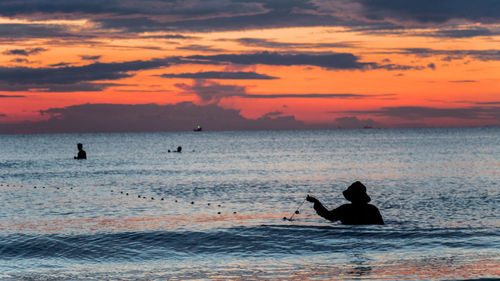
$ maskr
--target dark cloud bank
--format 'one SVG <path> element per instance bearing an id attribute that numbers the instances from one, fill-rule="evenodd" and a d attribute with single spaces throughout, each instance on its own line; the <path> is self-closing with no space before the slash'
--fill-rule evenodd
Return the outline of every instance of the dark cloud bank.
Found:
<path id="1" fill-rule="evenodd" d="M 242 116 L 238 110 L 232 109 L 224 109 L 213 103 L 205 105 L 197 105 L 190 102 L 183 102 L 177 104 L 169 105 L 147 104 L 130 105 L 124 104 L 88 104 L 76 105 L 63 108 L 53 108 L 41 112 L 42 115 L 49 115 L 49 120 L 34 122 L 6 123 L 0 124 L 0 134 L 43 133 L 87 133 L 110 132 L 148 132 L 171 131 L 189 131 L 200 123 L 205 130 L 212 131 L 250 130 L 290 130 L 313 129 L 355 129 L 369 127 L 389 127 L 370 118 L 360 119 L 355 115 L 369 115 L 387 118 L 397 118 L 402 121 L 391 125 L 395 127 L 427 127 L 425 120 L 429 118 L 447 118 L 484 121 L 486 125 L 500 126 L 500 107 L 490 105 L 448 109 L 444 108 L 422 107 L 387 107 L 377 110 L 332 112 L 336 114 L 342 113 L 348 116 L 336 118 L 329 123 L 317 124 L 307 124 L 279 111 L 268 113 L 257 119 L 249 119 Z M 0 113 L 1 118 L 7 116 Z"/>
<path id="2" fill-rule="evenodd" d="M 239 65 L 255 65 L 259 64 L 281 66 L 313 66 L 320 67 L 330 70 L 364 70 L 384 69 L 389 71 L 396 70 L 401 71 L 414 69 L 419 70 L 429 67 L 434 68 L 433 63 L 426 66 L 413 66 L 390 64 L 381 64 L 374 62 L 360 62 L 358 56 L 348 53 L 305 54 L 301 53 L 295 54 L 272 52 L 259 52 L 247 54 L 222 54 L 210 56 L 199 55 L 184 57 L 177 57 L 155 58 L 156 59 L 106 63 L 96 62 L 81 66 L 73 66 L 66 63 L 61 63 L 48 67 L 33 68 L 25 67 L 0 67 L 0 86 L 3 91 L 24 91 L 31 90 L 61 92 L 90 91 L 98 91 L 111 86 L 119 86 L 119 84 L 107 83 L 94 83 L 94 81 L 109 80 L 117 80 L 134 76 L 135 71 L 154 69 L 180 64 L 199 64 L 222 65 L 234 64 Z M 164 74 L 163 78 L 223 79 L 277 79 L 278 77 L 252 72 L 197 72 L 199 73 Z M 85 60 L 98 60 L 101 56 L 81 56 Z M 25 50 L 16 50 L 20 53 L 29 52 Z"/>
<path id="3" fill-rule="evenodd" d="M 36 89 L 40 91 L 66 92 L 83 91 L 98 91 L 110 86 L 119 84 L 105 83 L 89 83 L 93 81 L 106 80 L 116 80 L 133 76 L 131 72 L 163 67 L 169 65 L 169 59 L 154 59 L 146 61 L 131 61 L 111 63 L 100 63 L 98 62 L 82 66 L 68 66 L 63 63 L 63 67 L 43 67 L 39 68 L 17 67 L 0 67 L 0 86 L 3 91 L 26 91 L 32 89 Z"/>
<path id="4" fill-rule="evenodd" d="M 13 49 L 4 51 L 3 54 L 8 55 L 9 55 L 28 56 L 37 54 L 41 52 L 47 51 L 47 49 L 38 47 L 37 48 L 19 49 Z"/>
<path id="5" fill-rule="evenodd" d="M 128 32 L 166 31 L 172 32 L 258 29 L 265 28 L 314 26 L 341 26 L 368 31 L 402 30 L 429 24 L 442 25 L 455 19 L 474 23 L 487 24 L 500 22 L 500 7 L 497 0 L 357 0 L 344 1 L 312 0 L 187 0 L 180 1 L 166 0 L 150 0 L 146 1 L 134 0 L 121 1 L 113 0 L 105 1 L 83 0 L 25 0 L 23 1 L 0 1 L 0 16 L 32 19 L 70 19 L 89 18 L 103 28 Z M 0 36 L 21 38 L 32 37 L 78 37 L 82 35 L 72 33 L 69 29 L 53 24 L 44 26 L 37 24 L 2 24 L 0 28 Z M 468 31 L 453 31 L 433 34 L 436 36 L 449 37 L 478 36 L 490 35 L 493 31 L 486 29 L 475 29 Z M 174 37 L 171 39 L 183 39 Z"/>
<path id="6" fill-rule="evenodd" d="M 276 130 L 321 128 L 319 126 L 309 126 L 291 116 L 279 116 L 269 115 L 256 119 L 248 119 L 241 116 L 239 111 L 234 109 L 224 109 L 214 104 L 201 106 L 188 102 L 183 102 L 178 104 L 170 105 L 145 104 L 135 105 L 109 104 L 88 104 L 76 105 L 63 108 L 53 108 L 41 112 L 42 115 L 50 115 L 49 119 L 45 121 L 10 124 L 0 124 L 0 133 L 12 134 L 19 133 L 84 133 L 107 132 L 145 132 L 168 131 L 188 131 L 200 124 L 207 130 Z"/>
<path id="7" fill-rule="evenodd" d="M 424 23 L 442 23 L 454 19 L 464 19 L 476 22 L 498 22 L 500 19 L 500 6 L 497 0 L 441 0 L 437 1 L 433 0 L 374 0 L 355 0 L 362 5 L 363 14 L 368 18 L 375 19 L 397 19 L 405 21 L 412 20 Z"/>
<path id="8" fill-rule="evenodd" d="M 208 55 L 197 55 L 185 57 L 198 63 L 219 64 L 227 63 L 245 65 L 254 65 L 256 64 L 282 66 L 316 66 L 331 70 L 365 70 L 374 69 L 397 70 L 412 70 L 410 69 L 420 70 L 426 68 L 422 66 L 413 66 L 389 64 L 380 64 L 373 62 L 360 62 L 359 57 L 350 53 L 307 54 L 303 53 L 295 54 L 263 51 L 265 52 L 246 54 L 230 54 Z"/>
<path id="9" fill-rule="evenodd" d="M 26 96 L 22 95 L 4 95 L 0 94 L 0 98 L 23 98 Z"/>
<path id="10" fill-rule="evenodd" d="M 102 28 L 118 32 L 135 33 L 161 31 L 168 32 L 189 32 L 196 31 L 207 32 L 221 30 L 239 30 L 290 27 L 325 26 L 339 26 L 369 32 L 402 31 L 424 25 L 443 25 L 454 20 L 483 24 L 500 23 L 500 7 L 497 0 L 357 0 L 346 1 L 314 0 L 187 0 L 180 1 L 166 0 L 129 0 L 125 1 L 111 0 L 106 1 L 86 0 L 24 0 L 22 1 L 0 1 L 0 16 L 33 20 L 42 19 L 90 19 Z M 83 36 L 61 25 L 21 24 L 9 24 L 0 24 L 0 37 L 16 39 L 53 37 L 66 38 L 79 38 Z M 433 36 L 454 38 L 493 35 L 499 33 L 484 27 L 467 30 L 446 30 L 429 35 Z M 184 39 L 180 37 L 170 37 L 165 39 Z"/>

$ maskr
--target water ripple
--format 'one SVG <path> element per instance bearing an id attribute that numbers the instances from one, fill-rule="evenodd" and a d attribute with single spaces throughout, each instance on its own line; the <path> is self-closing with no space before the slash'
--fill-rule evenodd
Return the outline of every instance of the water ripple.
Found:
<path id="1" fill-rule="evenodd" d="M 270 256 L 286 254 L 313 254 L 343 252 L 346 246 L 373 251 L 389 251 L 419 248 L 426 251 L 441 247 L 473 248 L 498 247 L 499 238 L 495 229 L 474 230 L 474 239 L 469 239 L 473 231 L 466 229 L 407 229 L 403 230 L 350 227 L 289 226 L 263 225 L 248 227 L 238 227 L 215 231 L 162 231 L 140 232 L 100 233 L 85 235 L 60 235 L 54 234 L 38 235 L 14 234 L 0 237 L 0 259 L 31 258 L 51 257 L 69 259 L 98 261 L 103 260 L 129 260 L 172 259 L 177 254 L 182 255 L 186 253 L 197 254 L 229 254 L 243 256 Z"/>

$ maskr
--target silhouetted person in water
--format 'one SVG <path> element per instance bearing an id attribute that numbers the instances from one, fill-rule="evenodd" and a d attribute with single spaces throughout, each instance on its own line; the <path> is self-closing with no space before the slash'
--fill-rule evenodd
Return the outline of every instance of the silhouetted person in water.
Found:
<path id="1" fill-rule="evenodd" d="M 173 152 L 181 153 L 182 151 L 182 147 L 180 146 L 178 146 L 176 151 L 175 149 Z M 172 151 L 168 150 L 169 153 Z"/>
<path id="2" fill-rule="evenodd" d="M 336 221 L 340 220 L 342 224 L 349 225 L 359 225 L 376 224 L 383 225 L 384 222 L 378 208 L 368 203 L 372 200 L 366 193 L 366 187 L 361 182 L 356 181 L 347 188 L 348 189 L 342 192 L 346 200 L 353 202 L 350 204 L 344 204 L 337 208 L 330 211 L 327 210 L 318 199 L 308 195 L 305 200 L 314 203 L 314 208 L 318 215 L 330 221 Z"/>
<path id="3" fill-rule="evenodd" d="M 83 145 L 80 143 L 77 144 L 78 151 L 78 155 L 73 158 L 75 159 L 87 159 L 86 153 L 83 149 Z"/>

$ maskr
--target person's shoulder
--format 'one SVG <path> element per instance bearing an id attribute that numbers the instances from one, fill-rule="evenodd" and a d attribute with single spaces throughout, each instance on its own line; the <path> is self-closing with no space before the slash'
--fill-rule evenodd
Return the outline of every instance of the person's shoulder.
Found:
<path id="1" fill-rule="evenodd" d="M 369 204 L 367 204 L 366 207 L 371 210 L 376 211 L 374 210 L 378 211 L 378 209 L 375 205 Z"/>

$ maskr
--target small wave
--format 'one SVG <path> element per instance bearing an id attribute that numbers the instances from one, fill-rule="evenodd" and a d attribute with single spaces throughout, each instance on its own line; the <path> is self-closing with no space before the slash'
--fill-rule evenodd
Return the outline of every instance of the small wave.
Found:
<path id="1" fill-rule="evenodd" d="M 381 227 L 341 227 L 294 225 L 285 226 L 275 225 L 262 225 L 260 226 L 227 228 L 214 231 L 167 231 L 99 233 L 80 235 L 69 235 L 47 234 L 40 235 L 14 234 L 0 237 L 0 259 L 39 258 L 55 258 L 99 261 L 104 260 L 121 260 L 134 261 L 138 260 L 165 259 L 193 254 L 206 255 L 228 254 L 240 256 L 269 256 L 285 254 L 310 254 L 343 252 L 347 248 L 380 251 L 419 247 L 425 249 L 442 246 L 460 248 L 476 248 L 493 247 L 498 241 L 497 232 L 488 230 L 446 229 L 412 229 L 398 230 Z"/>

